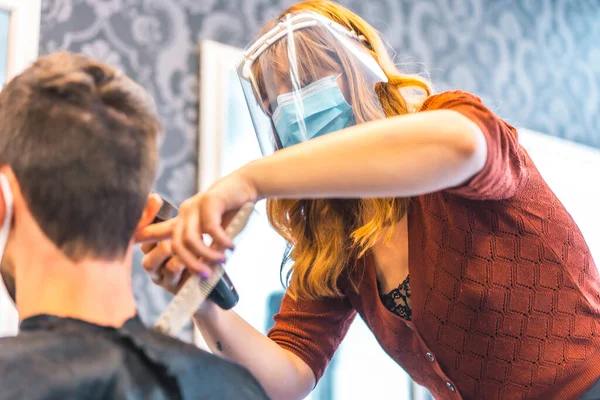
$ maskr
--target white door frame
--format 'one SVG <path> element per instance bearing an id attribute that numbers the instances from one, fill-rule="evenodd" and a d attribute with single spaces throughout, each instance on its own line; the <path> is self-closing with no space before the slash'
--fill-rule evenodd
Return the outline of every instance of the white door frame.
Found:
<path id="1" fill-rule="evenodd" d="M 21 72 L 37 59 L 39 50 L 40 23 L 41 15 L 41 0 L 0 0 L 0 10 L 10 12 L 10 24 L 9 28 L 7 52 L 6 78 L 5 82 L 9 82 L 12 78 Z M 0 283 L 0 337 L 17 334 L 18 329 L 18 315 L 5 290 L 4 285 Z"/>
<path id="2" fill-rule="evenodd" d="M 11 12 L 10 22 L 6 77 L 7 82 L 26 68 L 37 59 L 39 50 L 40 23 L 41 13 L 41 0 L 0 0 L 0 10 Z"/>

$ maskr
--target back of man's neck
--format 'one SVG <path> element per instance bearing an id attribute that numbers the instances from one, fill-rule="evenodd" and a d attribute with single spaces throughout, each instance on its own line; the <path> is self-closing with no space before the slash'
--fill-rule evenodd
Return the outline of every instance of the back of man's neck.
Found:
<path id="1" fill-rule="evenodd" d="M 21 320 L 37 315 L 46 314 L 83 320 L 97 325 L 119 327 L 136 313 L 135 300 L 132 292 L 131 279 L 131 255 L 129 254 L 123 261 L 110 262 L 98 260 L 85 260 L 75 264 L 61 255 L 44 259 L 33 257 L 28 265 L 18 268 L 16 276 L 17 298 L 17 307 Z"/>

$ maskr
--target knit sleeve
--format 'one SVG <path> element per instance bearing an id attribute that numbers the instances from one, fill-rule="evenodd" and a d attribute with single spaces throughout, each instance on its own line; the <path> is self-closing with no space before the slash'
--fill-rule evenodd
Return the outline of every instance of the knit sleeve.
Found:
<path id="1" fill-rule="evenodd" d="M 287 293 L 283 300 L 279 313 L 274 317 L 275 323 L 274 327 L 269 331 L 268 336 L 282 348 L 289 351 L 297 356 L 311 368 L 318 382 L 342 340 L 345 336 L 356 313 L 347 299 L 297 300 L 292 299 Z"/>
<path id="2" fill-rule="evenodd" d="M 479 126 L 485 137 L 487 146 L 487 158 L 483 169 L 463 185 L 448 190 L 448 192 L 467 198 L 475 200 L 499 200 L 513 197 L 519 189 L 525 174 L 525 168 L 516 130 L 485 107 L 479 98 L 471 94 L 459 91 L 443 93 L 429 97 L 422 107 L 422 111 L 445 109 L 457 111 L 468 118 Z"/>

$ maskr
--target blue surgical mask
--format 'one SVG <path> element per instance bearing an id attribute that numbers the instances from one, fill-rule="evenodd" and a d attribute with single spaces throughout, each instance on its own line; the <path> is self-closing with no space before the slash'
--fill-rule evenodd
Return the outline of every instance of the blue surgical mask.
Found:
<path id="1" fill-rule="evenodd" d="M 278 104 L 273 114 L 273 121 L 282 146 L 285 148 L 325 134 L 337 131 L 355 124 L 352 108 L 346 101 L 338 85 L 336 76 L 329 76 L 312 83 L 294 93 L 288 93 L 278 96 Z"/>

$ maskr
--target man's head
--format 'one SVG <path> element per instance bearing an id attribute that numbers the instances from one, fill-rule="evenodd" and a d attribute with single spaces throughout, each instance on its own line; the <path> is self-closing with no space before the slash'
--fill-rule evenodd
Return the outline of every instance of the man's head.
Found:
<path id="1" fill-rule="evenodd" d="M 49 243 L 74 263 L 88 258 L 110 261 L 121 259 L 128 253 L 136 227 L 143 221 L 148 222 L 148 198 L 155 176 L 158 156 L 157 142 L 160 126 L 153 100 L 143 89 L 114 69 L 80 55 L 63 52 L 41 58 L 31 67 L 7 84 L 0 94 L 0 173 L 5 176 L 14 198 L 14 207 L 5 254 L 1 268 L 4 279 L 10 281 L 15 267 L 11 249 L 38 251 L 32 232 L 40 232 L 40 239 Z M 0 200 L 0 224 L 7 217 L 3 191 Z"/>

